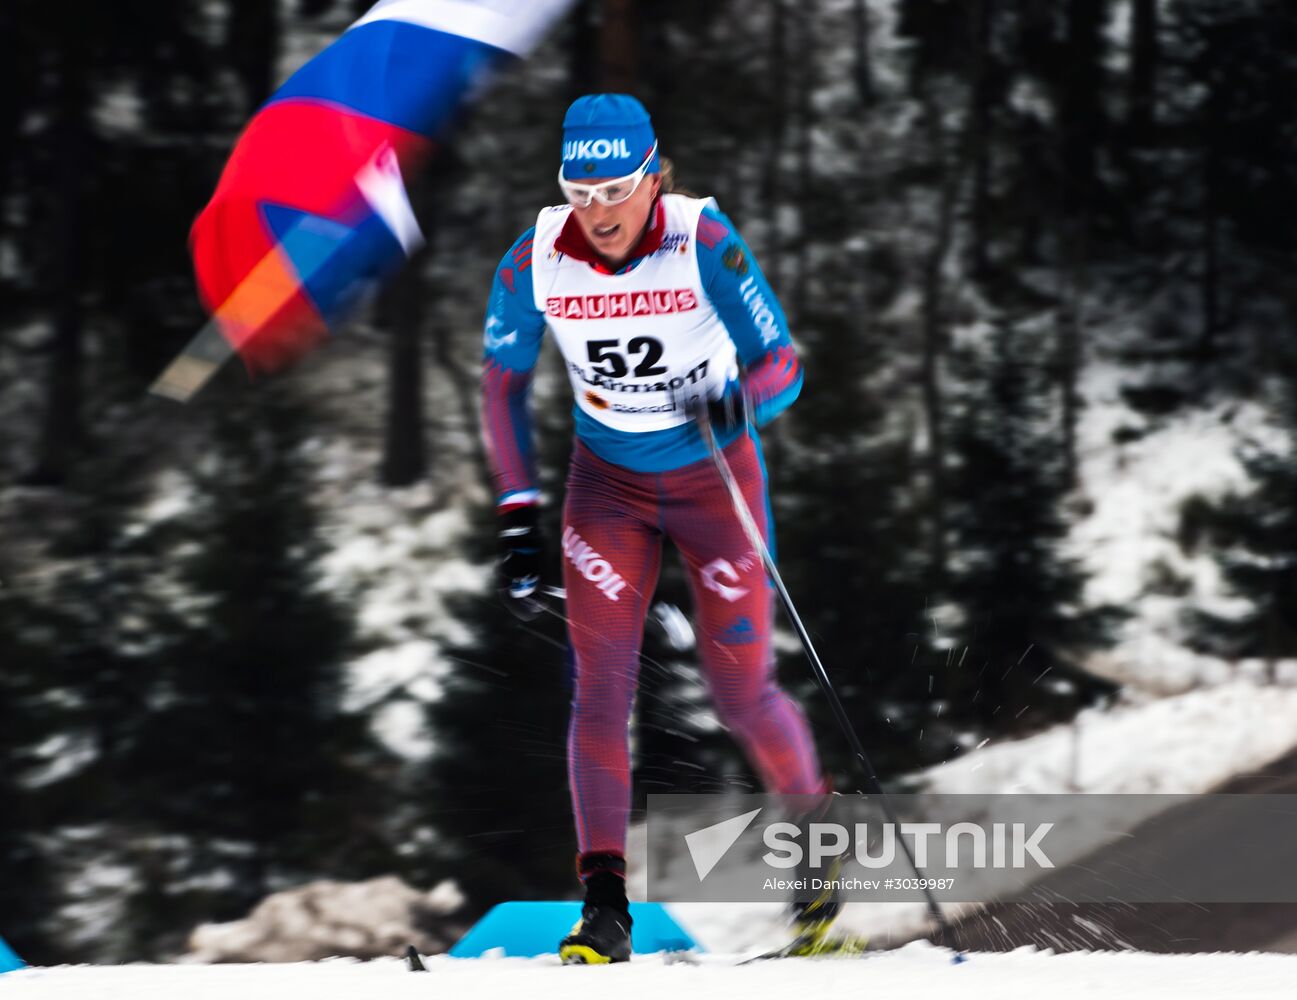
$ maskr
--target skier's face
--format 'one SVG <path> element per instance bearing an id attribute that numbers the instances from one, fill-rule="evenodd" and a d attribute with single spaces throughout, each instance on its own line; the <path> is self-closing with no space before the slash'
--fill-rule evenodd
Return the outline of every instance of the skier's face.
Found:
<path id="1" fill-rule="evenodd" d="M 628 199 L 620 204 L 608 206 L 595 199 L 587 207 L 574 207 L 573 211 L 585 237 L 598 254 L 611 264 L 618 267 L 625 263 L 644 231 L 661 185 L 660 175 L 652 174 L 645 177 Z M 599 183 L 607 178 L 591 178 L 589 183 Z"/>

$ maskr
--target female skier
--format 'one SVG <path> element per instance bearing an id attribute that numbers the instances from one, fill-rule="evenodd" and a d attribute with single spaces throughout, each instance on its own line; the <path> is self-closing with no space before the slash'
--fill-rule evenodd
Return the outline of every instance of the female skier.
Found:
<path id="1" fill-rule="evenodd" d="M 624 854 L 630 795 L 628 721 L 636 688 L 645 615 L 656 585 L 663 536 L 676 544 L 686 564 L 699 627 L 701 664 L 721 722 L 733 733 L 769 792 L 812 795 L 827 790 L 807 724 L 797 705 L 776 685 L 771 640 L 774 599 L 760 560 L 747 541 L 693 416 L 703 406 L 758 525 L 768 539 L 770 526 L 764 467 L 756 431 L 793 402 L 802 387 L 802 374 L 781 307 L 746 244 L 713 201 L 663 192 L 657 140 L 648 114 L 636 98 L 598 93 L 577 99 L 566 112 L 559 183 L 567 204 L 546 209 L 503 257 L 495 276 L 486 319 L 482 406 L 485 437 L 500 514 L 500 591 L 510 609 L 525 620 L 538 613 L 542 554 L 527 398 L 544 331 L 548 325 L 562 354 L 575 392 L 575 446 L 567 481 L 561 543 L 575 681 L 568 738 L 569 777 L 578 846 L 577 868 L 586 893 L 581 920 L 559 946 L 564 962 L 624 961 L 631 955 Z M 794 905 L 801 940 L 821 938 L 838 906 L 828 898 Z"/>

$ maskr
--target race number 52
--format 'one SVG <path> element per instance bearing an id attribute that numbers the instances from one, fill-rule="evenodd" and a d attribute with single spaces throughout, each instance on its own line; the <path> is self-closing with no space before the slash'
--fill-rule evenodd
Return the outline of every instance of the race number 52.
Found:
<path id="1" fill-rule="evenodd" d="M 630 372 L 626 356 L 643 356 L 634 367 L 633 374 L 637 377 L 647 377 L 666 373 L 668 368 L 657 364 L 664 352 L 663 343 L 652 337 L 638 336 L 629 340 L 622 354 L 620 340 L 594 340 L 587 343 L 588 358 L 597 374 L 610 378 L 622 378 Z"/>

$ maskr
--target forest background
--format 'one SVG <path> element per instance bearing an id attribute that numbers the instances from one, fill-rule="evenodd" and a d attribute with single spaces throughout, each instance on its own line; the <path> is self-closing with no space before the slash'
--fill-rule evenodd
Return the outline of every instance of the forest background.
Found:
<path id="1" fill-rule="evenodd" d="M 490 592 L 494 534 L 476 411 L 483 306 L 495 263 L 556 192 L 562 109 L 590 90 L 631 91 L 646 103 L 685 188 L 715 197 L 744 233 L 786 308 L 807 372 L 803 398 L 765 434 L 782 572 L 885 783 L 920 788 L 923 767 L 1070 719 L 1082 706 L 1158 696 L 1243 675 L 1278 684 L 1297 649 L 1297 378 L 1293 268 L 1297 226 L 1297 13 L 1279 0 L 585 0 L 532 60 L 505 73 L 412 194 L 431 244 L 364 317 L 291 372 L 255 384 L 233 370 L 185 410 L 145 393 L 151 380 L 202 323 L 184 241 L 242 125 L 279 82 L 369 6 L 340 0 L 127 0 L 56 5 L 14 0 L 0 7 L 0 930 L 32 962 L 121 961 L 174 957 L 196 923 L 240 917 L 270 892 L 316 878 L 360 879 L 393 872 L 420 887 L 455 878 L 472 916 L 498 900 L 572 894 L 572 844 L 563 747 L 570 682 L 561 620 L 516 626 Z M 714 718 L 692 662 L 649 636 L 634 729 L 636 793 L 754 787 L 750 771 Z M 550 538 L 556 539 L 572 403 L 551 350 L 535 390 Z M 853 787 L 848 754 L 789 634 L 779 640 L 781 677 L 803 699 L 838 787 Z M 659 596 L 689 606 L 679 567 L 669 561 Z"/>

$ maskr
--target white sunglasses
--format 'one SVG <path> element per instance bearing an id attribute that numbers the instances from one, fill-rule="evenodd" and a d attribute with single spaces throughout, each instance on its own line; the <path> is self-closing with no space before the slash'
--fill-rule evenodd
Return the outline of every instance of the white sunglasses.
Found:
<path id="1" fill-rule="evenodd" d="M 647 157 L 636 171 L 626 176 L 595 184 L 586 184 L 570 182 L 563 176 L 563 166 L 560 167 L 558 178 L 559 185 L 570 205 L 580 208 L 589 207 L 594 199 L 606 206 L 614 206 L 625 202 L 633 195 L 642 181 L 657 151 L 658 145 L 656 141 Z"/>

